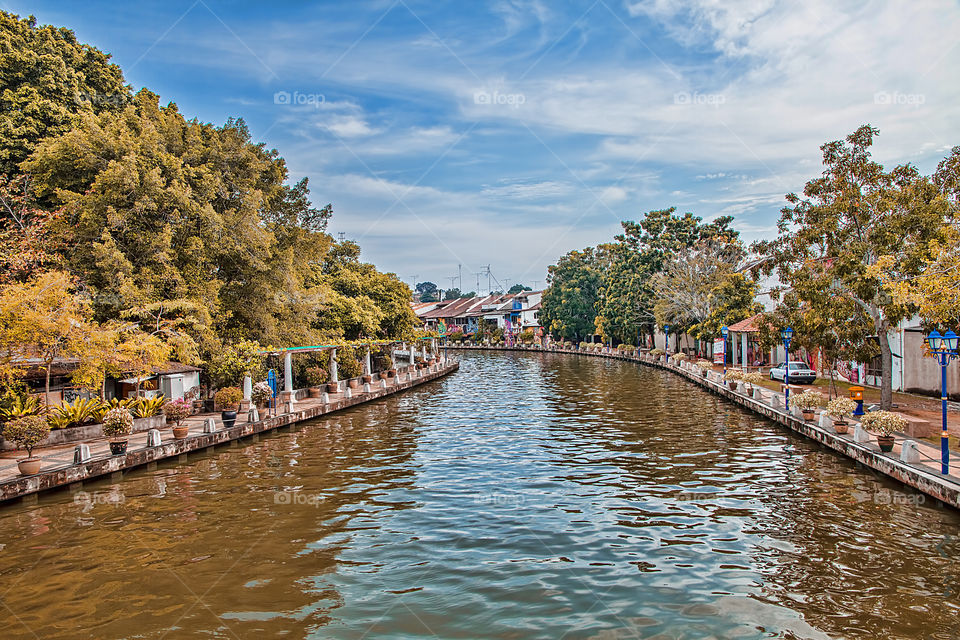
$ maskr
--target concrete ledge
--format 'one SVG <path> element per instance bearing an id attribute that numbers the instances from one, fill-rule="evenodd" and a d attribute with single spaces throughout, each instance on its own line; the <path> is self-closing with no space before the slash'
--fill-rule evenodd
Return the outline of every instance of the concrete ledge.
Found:
<path id="1" fill-rule="evenodd" d="M 34 476 L 18 477 L 0 484 L 0 501 L 8 501 L 35 493 L 57 489 L 79 482 L 117 473 L 166 459 L 176 458 L 185 462 L 187 454 L 252 436 L 315 418 L 403 391 L 438 379 L 459 369 L 459 361 L 448 361 L 436 370 L 419 377 L 382 388 L 376 387 L 369 393 L 357 393 L 351 398 L 338 397 L 325 404 L 283 414 L 256 422 L 242 422 L 239 418 L 235 425 L 228 429 L 220 428 L 212 433 L 198 433 L 181 440 L 169 440 L 156 447 L 146 447 L 129 451 L 126 455 L 100 457 L 83 463 L 46 470 Z M 216 425 L 222 426 L 217 418 Z"/>
<path id="2" fill-rule="evenodd" d="M 960 484 L 954 478 L 933 472 L 919 464 L 903 462 L 893 453 L 888 454 L 881 452 L 873 442 L 859 443 L 854 440 L 853 434 L 839 434 L 784 412 L 782 397 L 778 394 L 772 394 L 775 407 L 741 393 L 731 391 L 727 386 L 680 367 L 634 355 L 596 353 L 576 350 L 559 349 L 463 346 L 446 348 L 473 350 L 530 351 L 544 353 L 568 353 L 596 357 L 605 357 L 628 361 L 654 368 L 670 371 L 707 390 L 807 437 L 843 455 L 955 508 L 960 509 Z"/>

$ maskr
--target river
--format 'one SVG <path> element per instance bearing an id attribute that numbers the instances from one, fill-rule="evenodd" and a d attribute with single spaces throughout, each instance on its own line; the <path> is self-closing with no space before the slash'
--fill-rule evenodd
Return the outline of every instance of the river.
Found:
<path id="1" fill-rule="evenodd" d="M 265 437 L 110 480 L 86 483 L 81 491 L 42 495 L 37 504 L 0 507 L 0 605 L 3 638 L 430 638 L 668 639 L 773 638 L 960 638 L 960 515 L 667 373 L 613 360 L 566 354 L 463 353 L 460 372 L 423 387 Z"/>

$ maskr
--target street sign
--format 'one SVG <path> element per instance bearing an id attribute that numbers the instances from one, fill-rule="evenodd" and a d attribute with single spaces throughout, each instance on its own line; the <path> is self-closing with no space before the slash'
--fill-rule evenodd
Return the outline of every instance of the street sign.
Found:
<path id="1" fill-rule="evenodd" d="M 441 336 L 445 336 L 446 334 L 447 328 L 445 320 L 440 319 L 439 324 L 439 335 Z"/>

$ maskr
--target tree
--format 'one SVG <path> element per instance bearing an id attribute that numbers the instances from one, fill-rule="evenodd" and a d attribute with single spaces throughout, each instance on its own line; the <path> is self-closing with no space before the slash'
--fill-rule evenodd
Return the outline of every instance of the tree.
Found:
<path id="1" fill-rule="evenodd" d="M 13 281 L 23 282 L 45 270 L 52 267 L 58 262 L 49 228 L 57 220 L 57 214 L 38 208 L 34 201 L 29 175 L 12 178 L 0 175 L 0 284 Z"/>
<path id="2" fill-rule="evenodd" d="M 700 218 L 690 212 L 677 216 L 675 207 L 647 212 L 639 223 L 631 221 L 622 222 L 623 233 L 617 236 L 611 252 L 612 258 L 608 269 L 604 271 L 596 322 L 597 330 L 606 338 L 616 338 L 624 342 L 631 342 L 645 332 L 652 336 L 657 328 L 654 309 L 656 295 L 650 279 L 662 271 L 669 260 L 689 249 L 702 240 L 714 239 L 721 243 L 738 241 L 738 233 L 729 227 L 733 217 L 722 216 L 705 225 Z"/>
<path id="3" fill-rule="evenodd" d="M 792 193 L 785 196 L 790 206 L 782 208 L 777 239 L 756 244 L 757 252 L 768 257 L 761 267 L 766 272 L 776 271 L 781 282 L 792 288 L 801 302 L 816 305 L 820 299 L 817 293 L 830 289 L 852 301 L 870 318 L 873 339 L 879 340 L 881 378 L 881 408 L 888 409 L 892 406 L 892 352 L 889 335 L 898 322 L 914 313 L 917 307 L 888 294 L 877 268 L 883 255 L 886 270 L 900 278 L 916 278 L 932 257 L 931 244 L 944 241 L 944 223 L 951 205 L 929 178 L 922 176 L 911 165 L 901 165 L 888 172 L 871 158 L 869 149 L 878 130 L 866 124 L 841 141 L 833 141 L 822 146 L 825 169 L 821 177 L 807 182 L 802 197 Z"/>
<path id="4" fill-rule="evenodd" d="M 459 288 L 452 288 L 445 290 L 443 298 L 445 301 L 458 299 L 462 297 L 462 295 Z"/>
<path id="5" fill-rule="evenodd" d="M 0 69 L 0 173 L 13 175 L 41 139 L 65 133 L 77 123 L 82 115 L 117 110 L 129 101 L 130 93 L 119 66 L 109 63 L 110 56 L 91 46 L 79 43 L 71 30 L 49 26 L 38 27 L 34 17 L 22 19 L 8 12 L 0 12 L 0 51 L 4 57 Z"/>
<path id="6" fill-rule="evenodd" d="M 506 292 L 509 294 L 515 294 L 520 293 L 524 291 L 532 291 L 532 288 L 518 283 L 510 287 L 511 288 Z"/>
<path id="7" fill-rule="evenodd" d="M 416 284 L 416 292 L 419 294 L 421 302 L 433 302 L 438 300 L 438 290 L 436 284 L 428 281 Z"/>
<path id="8" fill-rule="evenodd" d="M 0 290 L 0 342 L 3 346 L 3 368 L 10 377 L 18 373 L 29 359 L 37 359 L 45 369 L 45 403 L 50 404 L 50 377 L 52 364 L 59 358 L 70 356 L 78 333 L 82 331 L 89 314 L 85 305 L 71 293 L 72 283 L 67 273 L 57 271 L 42 274 L 24 284 L 8 284 Z"/>
<path id="9" fill-rule="evenodd" d="M 548 288 L 544 291 L 540 316 L 541 323 L 552 332 L 564 338 L 579 340 L 593 334 L 602 275 L 609 266 L 612 245 L 604 244 L 595 248 L 589 247 L 581 251 L 575 250 L 568 253 L 548 268 L 547 284 Z"/>
<path id="10" fill-rule="evenodd" d="M 740 321 L 758 312 L 761 308 L 754 301 L 756 290 L 755 283 L 738 271 L 745 253 L 740 243 L 712 238 L 700 241 L 689 250 L 678 254 L 665 263 L 663 270 L 650 278 L 655 297 L 654 308 L 658 323 L 669 323 L 676 332 L 687 333 L 696 339 L 708 341 L 719 335 L 722 326 Z"/>

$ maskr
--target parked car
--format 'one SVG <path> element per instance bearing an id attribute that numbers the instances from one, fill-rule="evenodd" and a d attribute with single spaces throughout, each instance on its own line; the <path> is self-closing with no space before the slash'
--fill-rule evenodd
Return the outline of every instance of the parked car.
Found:
<path id="1" fill-rule="evenodd" d="M 812 384 L 815 380 L 817 376 L 816 372 L 810 369 L 804 362 L 798 361 L 791 361 L 788 363 L 789 369 L 789 379 L 790 383 L 803 384 Z M 770 370 L 770 379 L 775 380 L 784 381 L 786 369 L 784 364 L 780 364 Z"/>

